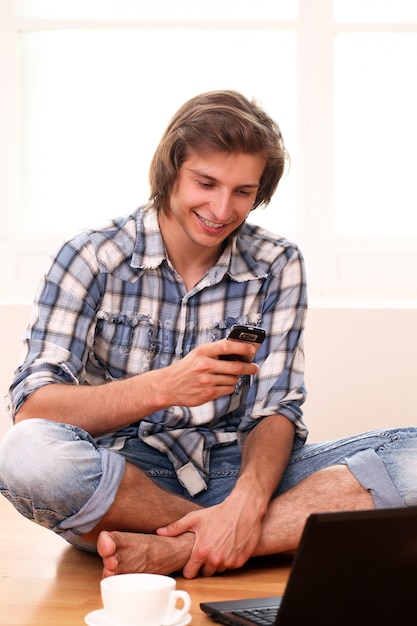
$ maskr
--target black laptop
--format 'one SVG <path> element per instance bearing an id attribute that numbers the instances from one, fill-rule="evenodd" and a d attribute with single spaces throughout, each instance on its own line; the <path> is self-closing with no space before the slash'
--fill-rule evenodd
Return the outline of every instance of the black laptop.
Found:
<path id="1" fill-rule="evenodd" d="M 308 518 L 283 596 L 243 600 L 201 603 L 200 608 L 213 620 L 231 626 L 373 626 L 417 626 L 417 507 L 314 514 Z"/>

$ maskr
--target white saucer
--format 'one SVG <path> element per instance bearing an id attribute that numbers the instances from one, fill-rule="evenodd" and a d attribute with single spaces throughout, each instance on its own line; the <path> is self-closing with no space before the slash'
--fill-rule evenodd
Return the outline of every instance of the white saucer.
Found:
<path id="1" fill-rule="evenodd" d="M 85 617 L 85 623 L 89 626 L 114 626 L 114 624 L 111 620 L 107 615 L 105 609 L 100 609 L 89 613 Z M 175 623 L 175 626 L 187 626 L 191 622 L 192 618 L 191 614 L 187 614 L 182 621 Z M 141 624 L 138 621 L 138 626 Z"/>
<path id="2" fill-rule="evenodd" d="M 107 615 L 105 609 L 101 609 L 91 612 L 86 615 L 84 619 L 87 626 L 114 626 L 113 623 Z"/>

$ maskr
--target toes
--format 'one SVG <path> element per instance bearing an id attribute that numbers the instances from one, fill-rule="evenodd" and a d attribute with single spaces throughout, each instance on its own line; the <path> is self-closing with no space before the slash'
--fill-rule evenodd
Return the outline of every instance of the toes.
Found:
<path id="1" fill-rule="evenodd" d="M 99 535 L 97 542 L 97 550 L 99 554 L 102 558 L 106 558 L 111 556 L 115 554 L 117 548 L 115 542 L 112 537 L 110 533 L 106 531 L 102 531 Z"/>
<path id="2" fill-rule="evenodd" d="M 104 531 L 100 533 L 97 542 L 97 550 L 103 561 L 103 578 L 117 574 L 119 569 L 119 560 L 117 552 L 117 545 L 111 534 L 111 533 Z"/>
<path id="3" fill-rule="evenodd" d="M 113 570 L 109 570 L 106 566 L 104 566 L 102 572 L 102 578 L 110 577 L 111 576 L 115 575 L 115 573 Z"/>

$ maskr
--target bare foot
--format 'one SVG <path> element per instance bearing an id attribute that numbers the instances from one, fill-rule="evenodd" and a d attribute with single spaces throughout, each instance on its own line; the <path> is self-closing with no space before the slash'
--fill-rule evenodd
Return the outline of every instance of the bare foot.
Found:
<path id="1" fill-rule="evenodd" d="M 176 537 L 161 537 L 157 535 L 114 531 L 101 531 L 97 541 L 97 550 L 103 561 L 103 577 L 126 573 L 141 572 L 164 574 L 169 574 L 182 569 L 188 560 L 191 553 L 194 537 L 189 533 Z"/>

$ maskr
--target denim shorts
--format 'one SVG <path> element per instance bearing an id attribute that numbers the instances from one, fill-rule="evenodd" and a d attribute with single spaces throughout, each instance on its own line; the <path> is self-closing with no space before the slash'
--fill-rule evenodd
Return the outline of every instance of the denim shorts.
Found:
<path id="1" fill-rule="evenodd" d="M 6 433 L 0 444 L 0 490 L 24 516 L 52 530 L 79 547 L 84 547 L 81 536 L 93 529 L 113 503 L 128 461 L 139 467 L 161 487 L 171 492 L 189 499 L 202 506 L 211 506 L 224 500 L 233 488 L 240 470 L 241 454 L 238 444 L 212 448 L 208 489 L 192 498 L 180 483 L 168 457 L 134 437 L 128 440 L 119 452 L 98 447 L 93 438 L 77 427 L 40 419 L 29 419 L 15 425 Z M 346 464 L 361 484 L 371 492 L 376 508 L 417 505 L 417 427 L 368 432 L 357 436 L 321 443 L 308 444 L 294 451 L 275 496 L 287 491 L 312 473 L 333 465 Z"/>

